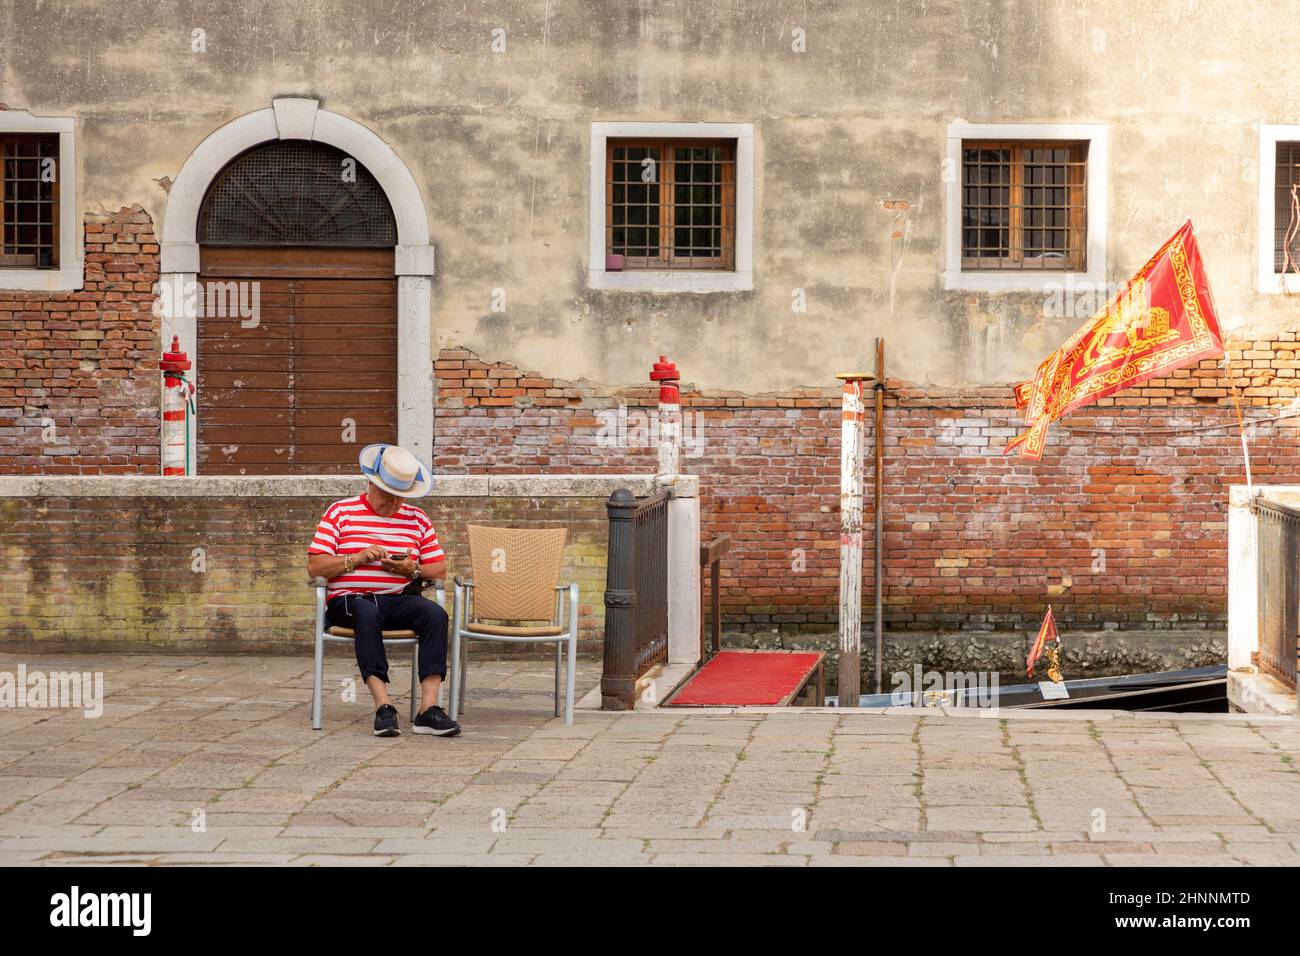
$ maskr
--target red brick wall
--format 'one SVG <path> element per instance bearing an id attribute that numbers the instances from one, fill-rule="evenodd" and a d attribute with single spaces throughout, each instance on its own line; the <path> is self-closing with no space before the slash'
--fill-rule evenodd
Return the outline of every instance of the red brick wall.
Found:
<path id="1" fill-rule="evenodd" d="M 159 462 L 159 423 L 158 322 L 151 310 L 159 269 L 159 249 L 149 215 L 137 206 L 112 213 L 92 213 L 85 216 L 85 285 L 81 291 L 19 292 L 0 290 L 0 474 L 158 474 Z"/>
<path id="2" fill-rule="evenodd" d="M 944 391 L 891 381 L 886 426 L 887 619 L 891 629 L 1032 627 L 1049 598 L 1063 622 L 1073 625 L 1220 629 L 1225 617 L 1226 484 L 1243 480 L 1226 376 L 1210 361 L 1084 410 L 1053 428 L 1045 460 L 1033 466 L 999 455 L 1016 426 L 1007 387 Z M 0 294 L 0 473 L 156 473 L 158 466 L 158 323 L 151 310 L 159 253 L 147 213 L 135 207 L 86 217 L 86 285 L 81 292 Z M 698 394 L 686 388 L 683 406 L 702 421 L 702 454 L 683 458 L 686 469 L 701 476 L 705 535 L 731 533 L 736 545 L 724 571 L 727 626 L 757 631 L 822 631 L 834 626 L 837 593 L 839 400 L 835 389 L 810 389 L 775 395 Z M 449 348 L 437 356 L 436 467 L 452 473 L 650 472 L 657 461 L 653 440 L 606 440 L 621 405 L 645 412 L 656 405 L 655 387 L 610 388 L 563 381 Z M 1233 343 L 1231 351 L 1249 417 L 1273 417 L 1298 396 L 1296 335 L 1285 332 L 1275 340 Z M 1293 419 L 1263 423 L 1251 429 L 1258 480 L 1294 482 L 1300 453 Z M 868 539 L 867 595 L 873 558 Z"/>
<path id="3" fill-rule="evenodd" d="M 1049 600 L 1064 624 L 1083 627 L 1223 629 L 1226 610 L 1226 485 L 1245 479 L 1226 375 L 1211 361 L 1090 407 L 1054 426 L 1045 458 L 1036 465 L 1000 455 L 1006 440 L 1020 429 L 1006 388 L 930 390 L 891 380 L 886 415 L 886 622 L 891 629 L 997 629 L 1034 627 Z M 767 396 L 702 396 L 683 389 L 683 407 L 703 415 L 703 453 L 683 459 L 685 470 L 702 476 L 704 535 L 731 534 L 735 545 L 723 570 L 727 627 L 754 631 L 811 632 L 835 627 L 838 586 L 839 397 L 834 389 Z M 457 472 L 632 471 L 654 468 L 655 448 L 609 447 L 598 439 L 623 402 L 634 410 L 655 404 L 654 387 L 610 391 L 556 380 L 452 348 L 439 354 L 436 456 L 439 468 Z M 1273 417 L 1296 393 L 1296 336 L 1286 332 L 1278 341 L 1233 343 L 1230 349 L 1249 418 Z M 1255 480 L 1293 482 L 1300 460 L 1295 419 L 1257 424 L 1251 434 Z M 869 602 L 874 557 L 868 520 L 864 599 Z M 871 508 L 872 478 L 868 453 L 867 508 Z"/>

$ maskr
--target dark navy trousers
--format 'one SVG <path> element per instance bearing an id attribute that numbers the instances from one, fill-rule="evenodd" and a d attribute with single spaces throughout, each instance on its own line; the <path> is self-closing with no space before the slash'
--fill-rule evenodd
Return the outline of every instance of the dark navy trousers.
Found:
<path id="1" fill-rule="evenodd" d="M 326 615 L 331 625 L 353 630 L 356 657 L 363 681 L 373 675 L 388 683 L 388 662 L 381 634 L 385 630 L 412 630 L 418 637 L 418 666 L 420 679 L 435 675 L 445 678 L 448 629 L 448 616 L 440 605 L 419 595 L 401 593 L 373 595 L 349 595 L 334 597 L 327 602 Z"/>

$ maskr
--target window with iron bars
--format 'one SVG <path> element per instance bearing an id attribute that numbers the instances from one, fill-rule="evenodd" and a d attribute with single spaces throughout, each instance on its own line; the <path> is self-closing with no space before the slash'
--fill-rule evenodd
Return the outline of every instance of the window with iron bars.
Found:
<path id="1" fill-rule="evenodd" d="M 690 139 L 661 141 L 611 139 L 606 148 L 606 255 L 622 257 L 621 268 L 659 270 L 735 270 L 735 142 Z"/>
<path id="2" fill-rule="evenodd" d="M 15 134 L 0 134 L 0 268 L 57 268 L 59 264 L 59 179 L 58 174 L 59 139 L 57 134 Z"/>
<path id="3" fill-rule="evenodd" d="M 1300 142 L 1280 142 L 1276 144 L 1274 215 L 1274 273 L 1300 273 Z"/>
<path id="4" fill-rule="evenodd" d="M 1055 141 L 962 141 L 962 271 L 1033 270 L 1085 271 L 1087 242 L 1087 142 Z"/>

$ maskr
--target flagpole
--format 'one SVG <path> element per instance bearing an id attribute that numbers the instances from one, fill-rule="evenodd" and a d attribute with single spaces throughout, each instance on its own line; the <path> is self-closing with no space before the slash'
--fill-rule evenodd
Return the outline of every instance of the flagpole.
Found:
<path id="1" fill-rule="evenodd" d="M 1237 388 L 1235 370 L 1228 345 L 1225 341 L 1223 344 L 1225 364 L 1239 428 L 1239 435 L 1243 456 L 1248 493 L 1252 493 L 1253 486 L 1249 454 L 1239 393 Z M 1205 286 L 1212 310 L 1217 319 L 1219 315 L 1212 288 L 1206 277 Z M 1192 235 L 1195 240 L 1195 229 L 1193 225 Z M 1188 216 L 1187 223 L 1192 222 Z"/>
<path id="2" fill-rule="evenodd" d="M 1239 429 L 1239 434 L 1245 467 L 1245 473 L 1248 493 L 1253 493 L 1253 487 L 1249 454 L 1240 399 L 1236 382 L 1235 369 L 1233 365 L 1228 348 L 1226 344 L 1224 349 L 1226 369 L 1233 398 Z"/>

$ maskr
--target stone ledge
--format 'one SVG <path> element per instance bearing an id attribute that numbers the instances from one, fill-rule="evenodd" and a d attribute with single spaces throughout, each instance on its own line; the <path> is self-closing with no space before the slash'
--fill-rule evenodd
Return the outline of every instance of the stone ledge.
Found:
<path id="1" fill-rule="evenodd" d="M 1258 671 L 1253 672 L 1233 670 L 1228 673 L 1228 696 L 1230 704 L 1245 714 L 1255 716 L 1276 716 L 1295 718 L 1299 711 L 1296 692 L 1269 674 Z"/>
<path id="2" fill-rule="evenodd" d="M 259 497 L 343 497 L 365 489 L 362 476 L 303 476 L 196 476 L 185 478 L 166 478 L 154 476 L 0 476 L 0 498 L 55 497 L 155 497 L 180 498 Z M 562 474 L 558 475 L 437 475 L 430 497 L 514 497 L 605 498 L 619 488 L 627 488 L 640 497 L 667 489 L 677 497 L 697 497 L 698 476 L 602 475 Z"/>

